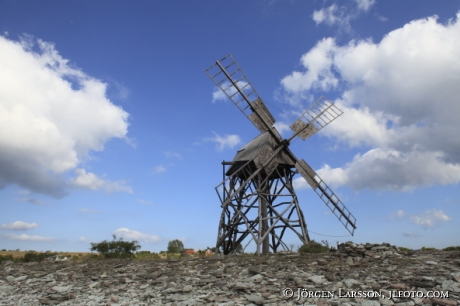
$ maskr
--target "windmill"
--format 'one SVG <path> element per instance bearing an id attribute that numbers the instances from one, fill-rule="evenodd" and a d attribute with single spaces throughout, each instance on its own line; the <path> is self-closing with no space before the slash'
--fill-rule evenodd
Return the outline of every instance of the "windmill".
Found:
<path id="1" fill-rule="evenodd" d="M 262 133 L 238 151 L 232 161 L 223 161 L 223 181 L 215 188 L 221 202 L 222 211 L 219 223 L 216 250 L 222 250 L 224 254 L 230 254 L 236 251 L 246 238 L 250 238 L 246 246 L 253 240 L 256 245 L 256 254 L 276 253 L 280 249 L 287 250 L 289 249 L 282 239 L 288 229 L 293 231 L 304 244 L 310 241 L 304 217 L 292 184 L 294 175 L 299 173 L 353 236 L 356 225 L 356 219 L 327 185 L 303 159 L 297 159 L 288 146 L 295 137 L 305 140 L 339 117 L 343 113 L 335 105 L 323 97 L 320 98 L 297 119 L 290 127 L 293 132 L 291 137 L 283 140 L 274 126 L 275 120 L 231 54 L 230 54 L 218 61 L 205 71 L 214 82 L 257 128 Z"/>

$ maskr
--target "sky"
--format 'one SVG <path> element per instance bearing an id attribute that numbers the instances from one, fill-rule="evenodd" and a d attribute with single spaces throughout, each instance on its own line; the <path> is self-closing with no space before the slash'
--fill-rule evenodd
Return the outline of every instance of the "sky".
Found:
<path id="1" fill-rule="evenodd" d="M 456 1 L 386 1 L 364 0 L 334 1 L 259 0 L 249 1 L 31 1 L 0 0 L 0 249 L 47 251 L 89 251 L 90 243 L 118 237 L 139 242 L 143 250 L 158 252 L 166 249 L 169 241 L 180 238 L 186 248 L 202 249 L 215 246 L 221 209 L 215 188 L 222 180 L 222 160 L 231 161 L 238 150 L 260 133 L 229 100 L 224 97 L 203 71 L 231 52 L 275 118 L 278 131 L 286 138 L 290 137 L 289 125 L 319 97 L 325 96 L 345 113 L 306 141 L 294 140 L 290 147 L 296 156 L 305 160 L 333 190 L 358 220 L 353 238 L 301 177 L 294 178 L 297 195 L 306 220 L 310 238 L 327 242 L 387 243 L 410 248 L 460 246 L 460 120 L 460 3 Z M 301 246 L 297 237 L 287 235 L 285 243 Z"/>

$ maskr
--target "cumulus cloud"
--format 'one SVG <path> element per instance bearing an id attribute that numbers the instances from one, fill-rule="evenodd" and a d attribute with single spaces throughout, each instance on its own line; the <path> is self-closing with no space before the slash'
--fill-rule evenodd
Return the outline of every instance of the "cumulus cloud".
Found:
<path id="1" fill-rule="evenodd" d="M 40 242 L 48 242 L 55 241 L 56 239 L 49 237 L 36 236 L 32 236 L 24 234 L 19 235 L 13 234 L 2 234 L 0 237 L 3 237 L 4 239 L 20 241 Z"/>
<path id="2" fill-rule="evenodd" d="M 374 5 L 375 5 L 376 1 L 377 0 L 355 0 L 357 4 L 358 9 L 362 10 L 367 11 Z"/>
<path id="3" fill-rule="evenodd" d="M 119 228 L 112 233 L 117 236 L 125 239 L 130 240 L 142 241 L 150 243 L 155 243 L 159 241 L 160 237 L 158 236 L 145 234 L 134 230 L 132 230 L 125 228 Z"/>
<path id="4" fill-rule="evenodd" d="M 116 81 L 114 81 L 112 82 L 115 88 L 116 92 L 116 97 L 121 100 L 125 102 L 128 98 L 130 94 L 130 91 L 128 87 L 127 87 L 123 84 Z"/>
<path id="5" fill-rule="evenodd" d="M 295 71 L 291 74 L 282 79 L 281 83 L 286 91 L 291 92 L 301 92 L 306 91 L 312 88 L 319 89 L 325 91 L 337 86 L 338 81 L 331 69 L 331 66 L 333 62 L 333 55 L 332 51 L 336 48 L 335 41 L 331 38 L 321 40 L 312 50 L 301 57 L 301 64 L 308 69 L 304 72 Z"/>
<path id="6" fill-rule="evenodd" d="M 409 219 L 411 223 L 419 225 L 424 229 L 433 228 L 438 226 L 445 222 L 448 222 L 452 220 L 452 217 L 448 216 L 444 211 L 433 208 L 433 209 L 425 211 L 421 213 L 417 214 L 410 214 L 402 210 L 399 210 L 391 215 L 391 218 L 402 218 Z"/>
<path id="7" fill-rule="evenodd" d="M 403 236 L 410 238 L 418 238 L 421 236 L 418 233 L 414 232 L 406 232 L 408 233 L 403 233 Z"/>
<path id="8" fill-rule="evenodd" d="M 237 89 L 228 81 L 226 81 L 221 84 L 222 89 L 218 88 L 220 87 L 215 87 L 215 88 L 212 94 L 212 101 L 213 103 L 219 100 L 226 101 L 229 95 L 230 96 L 234 95 L 237 91 Z M 245 87 L 248 83 L 244 81 L 238 81 L 237 84 L 238 87 L 241 88 Z M 251 86 L 248 86 L 242 90 L 246 93 L 251 90 Z M 232 98 L 235 99 L 235 97 Z"/>
<path id="9" fill-rule="evenodd" d="M 161 165 L 154 167 L 155 172 L 158 173 L 166 172 L 167 171 L 165 167 Z"/>
<path id="10" fill-rule="evenodd" d="M 343 21 L 343 17 L 339 16 L 339 7 L 335 4 L 334 4 L 326 8 L 323 8 L 317 11 L 315 10 L 312 17 L 316 24 L 325 23 L 328 25 L 333 25 L 337 23 L 342 23 L 349 22 L 344 20 Z"/>
<path id="11" fill-rule="evenodd" d="M 355 0 L 356 5 L 347 5 L 339 6 L 336 4 L 332 4 L 331 6 L 323 8 L 314 11 L 312 17 L 313 21 L 318 25 L 323 23 L 329 26 L 333 26 L 335 25 L 339 26 L 339 30 L 351 31 L 350 21 L 358 18 L 361 13 L 369 11 L 370 9 L 376 2 L 375 0 Z"/>
<path id="12" fill-rule="evenodd" d="M 239 136 L 234 134 L 221 136 L 214 132 L 214 137 L 205 139 L 211 141 L 217 143 L 217 150 L 220 151 L 224 150 L 227 147 L 231 149 L 232 149 L 237 145 L 241 143 L 241 140 Z"/>
<path id="13" fill-rule="evenodd" d="M 410 219 L 412 223 L 419 225 L 424 229 L 433 228 L 441 224 L 442 223 L 447 222 L 452 220 L 452 218 L 444 213 L 442 210 L 432 209 L 431 209 L 417 215 L 410 216 Z"/>
<path id="14" fill-rule="evenodd" d="M 96 213 L 99 213 L 100 211 L 101 210 L 97 210 L 86 208 L 81 208 L 77 210 L 79 211 L 77 212 L 88 213 L 92 214 Z"/>
<path id="15" fill-rule="evenodd" d="M 145 205 L 154 205 L 154 204 L 153 202 L 140 199 L 139 198 L 138 202 Z"/>
<path id="16" fill-rule="evenodd" d="M 378 190 L 397 190 L 408 191 L 420 186 L 425 186 L 432 185 L 436 183 L 445 184 L 457 184 L 460 180 L 460 164 L 451 164 L 442 161 L 443 153 L 439 152 L 421 152 L 417 151 L 403 152 L 391 149 L 383 149 L 377 148 L 367 151 L 364 155 L 357 154 L 353 160 L 340 168 L 332 168 L 326 165 L 317 171 L 319 176 L 324 179 L 331 185 L 335 186 L 346 185 L 355 190 L 369 189 Z"/>
<path id="17" fill-rule="evenodd" d="M 168 158 L 172 158 L 179 159 L 179 160 L 183 158 L 181 154 L 174 152 L 170 151 L 166 151 L 162 153 L 164 154 L 164 156 Z"/>
<path id="18" fill-rule="evenodd" d="M 316 172 L 331 185 L 346 185 L 356 190 L 366 189 L 383 190 L 409 190 L 422 186 L 437 184 L 458 184 L 460 180 L 460 140 L 458 136 L 460 105 L 457 100 L 460 95 L 460 59 L 457 52 L 460 48 L 460 28 L 459 15 L 445 24 L 438 23 L 436 16 L 413 21 L 389 33 L 378 44 L 370 40 L 354 40 L 343 46 L 337 45 L 333 38 L 324 38 L 300 59 L 305 71 L 294 71 L 280 82 L 286 94 L 301 94 L 319 91 L 336 91 L 340 97 L 334 102 L 345 113 L 322 131 L 323 135 L 336 139 L 339 144 L 364 150 L 350 161 L 339 167 L 333 168 L 326 164 Z"/>
<path id="19" fill-rule="evenodd" d="M 42 205 L 43 203 L 42 201 L 31 198 L 15 198 L 15 201 L 20 202 L 29 203 L 37 205 Z"/>
<path id="20" fill-rule="evenodd" d="M 62 57 L 51 43 L 25 36 L 19 41 L 12 41 L 0 35 L 0 189 L 14 183 L 34 192 L 45 194 L 58 198 L 65 196 L 67 184 L 63 174 L 76 168 L 82 160 L 92 151 L 101 151 L 108 140 L 112 138 L 126 138 L 129 114 L 106 98 L 106 84 L 73 67 L 68 60 Z"/>
<path id="21" fill-rule="evenodd" d="M 403 210 L 399 210 L 390 216 L 393 218 L 401 218 L 407 215 L 407 213 Z"/>
<path id="22" fill-rule="evenodd" d="M 274 126 L 279 133 L 279 134 L 284 135 L 291 131 L 290 126 L 288 124 L 281 122 L 275 122 Z"/>
<path id="23" fill-rule="evenodd" d="M 15 221 L 15 222 L 7 224 L 2 224 L 0 227 L 0 228 L 4 229 L 13 230 L 25 230 L 32 229 L 38 227 L 38 224 L 36 223 L 29 223 L 21 221 Z"/>
<path id="24" fill-rule="evenodd" d="M 100 178 L 93 173 L 89 172 L 88 173 L 83 169 L 78 169 L 74 172 L 78 175 L 70 182 L 76 187 L 85 188 L 93 190 L 103 190 L 109 193 L 118 192 L 125 192 L 132 193 L 131 187 L 126 184 L 127 183 L 123 181 L 113 182 L 115 181 L 104 180 Z"/>
<path id="25" fill-rule="evenodd" d="M 82 243 L 90 243 L 91 241 L 91 240 L 83 236 L 81 236 L 77 241 L 77 242 Z"/>

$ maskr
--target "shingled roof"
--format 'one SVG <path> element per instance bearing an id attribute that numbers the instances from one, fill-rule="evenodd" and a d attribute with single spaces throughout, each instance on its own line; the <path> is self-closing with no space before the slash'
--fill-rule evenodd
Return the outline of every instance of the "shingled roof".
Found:
<path id="1" fill-rule="evenodd" d="M 234 157 L 232 166 L 228 170 L 226 174 L 228 176 L 233 174 L 249 161 L 254 161 L 253 167 L 254 165 L 256 170 L 261 166 L 268 156 L 272 154 L 276 147 L 276 143 L 268 131 L 261 134 L 255 138 L 250 142 L 240 149 Z M 275 163 L 280 166 L 287 167 L 294 167 L 295 165 L 284 151 L 283 149 L 275 158 L 271 164 Z"/>

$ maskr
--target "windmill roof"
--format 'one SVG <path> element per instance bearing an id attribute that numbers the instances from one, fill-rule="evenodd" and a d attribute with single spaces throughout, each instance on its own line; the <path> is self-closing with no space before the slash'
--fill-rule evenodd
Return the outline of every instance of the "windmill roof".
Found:
<path id="1" fill-rule="evenodd" d="M 234 164 L 231 166 L 227 172 L 227 175 L 231 175 L 235 172 L 248 161 L 254 161 L 257 168 L 261 166 L 265 159 L 260 157 L 269 154 L 275 150 L 276 143 L 268 131 L 261 134 L 248 143 L 239 150 L 237 152 L 233 160 Z M 276 163 L 290 166 L 294 166 L 294 164 L 285 152 L 282 150 L 275 159 Z"/>

